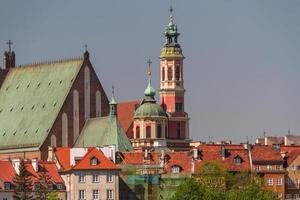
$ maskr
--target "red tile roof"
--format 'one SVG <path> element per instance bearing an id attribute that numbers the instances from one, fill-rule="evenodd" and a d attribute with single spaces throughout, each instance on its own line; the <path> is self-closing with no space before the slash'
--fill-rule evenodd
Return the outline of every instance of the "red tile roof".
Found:
<path id="1" fill-rule="evenodd" d="M 276 162 L 280 163 L 284 161 L 283 160 L 280 153 L 280 150 L 278 150 L 274 149 L 274 147 L 270 145 L 269 146 L 265 145 L 254 145 L 251 151 L 252 158 L 253 162 Z"/>
<path id="2" fill-rule="evenodd" d="M 54 149 L 54 152 L 57 159 L 60 164 L 63 168 L 64 169 L 69 169 L 71 167 L 70 158 L 70 148 L 68 147 L 58 147 Z"/>
<path id="3" fill-rule="evenodd" d="M 250 161 L 248 151 L 249 150 L 245 149 L 243 145 L 219 145 L 211 144 L 213 145 L 207 144 L 203 144 L 196 147 L 199 149 L 200 153 L 200 157 L 202 161 L 218 161 L 222 163 L 226 166 L 228 170 L 233 171 L 246 171 L 251 169 Z M 236 164 L 233 160 L 237 157 L 240 157 L 242 162 L 240 164 Z M 226 153 L 226 155 L 224 159 L 222 158 L 221 149 L 225 147 Z M 198 170 L 201 165 L 196 167 L 197 169 L 195 170 Z"/>
<path id="4" fill-rule="evenodd" d="M 10 161 L 0 161 L 0 180 L 4 182 L 11 182 L 12 184 L 13 177 L 14 177 L 16 173 L 13 166 L 12 165 Z"/>
<path id="5" fill-rule="evenodd" d="M 124 132 L 128 133 L 127 132 L 133 122 L 133 117 L 136 106 L 138 106 L 140 103 L 139 99 L 134 101 L 122 102 L 118 103 L 117 107 L 118 119 L 122 128 L 123 128 Z"/>
<path id="6" fill-rule="evenodd" d="M 110 170 L 117 169 L 117 167 L 112 161 L 105 157 L 105 155 L 99 150 L 95 148 L 91 148 L 86 154 L 76 165 L 71 168 L 74 170 L 101 170 L 105 169 Z M 100 162 L 96 165 L 91 165 L 91 160 L 92 158 L 95 158 Z"/>

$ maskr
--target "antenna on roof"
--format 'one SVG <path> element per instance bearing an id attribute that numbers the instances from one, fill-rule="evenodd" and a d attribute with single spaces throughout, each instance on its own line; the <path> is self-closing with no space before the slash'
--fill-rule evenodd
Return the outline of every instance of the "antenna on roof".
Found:
<path id="1" fill-rule="evenodd" d="M 288 129 L 288 135 L 291 135 L 291 131 L 292 130 Z"/>
<path id="2" fill-rule="evenodd" d="M 263 132 L 263 136 L 265 139 L 266 135 L 266 131 Z"/>

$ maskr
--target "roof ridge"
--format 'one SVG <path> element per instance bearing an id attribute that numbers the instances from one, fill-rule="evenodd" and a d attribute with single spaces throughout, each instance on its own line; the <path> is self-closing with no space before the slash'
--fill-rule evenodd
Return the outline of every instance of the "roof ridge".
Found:
<path id="1" fill-rule="evenodd" d="M 42 65 L 46 65 L 60 63 L 74 61 L 79 61 L 84 59 L 83 56 L 79 56 L 81 57 L 76 57 L 66 58 L 55 60 L 45 61 L 30 63 L 28 64 L 18 65 L 18 67 L 34 67 Z"/>

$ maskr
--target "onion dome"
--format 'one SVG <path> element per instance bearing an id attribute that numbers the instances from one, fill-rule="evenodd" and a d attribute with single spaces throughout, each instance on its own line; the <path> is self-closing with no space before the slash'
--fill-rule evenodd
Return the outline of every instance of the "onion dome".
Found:
<path id="1" fill-rule="evenodd" d="M 154 88 L 151 85 L 151 77 L 150 66 L 151 62 L 150 60 L 148 61 L 149 67 L 149 73 L 148 71 L 149 80 L 148 85 L 144 92 L 145 96 L 141 104 L 136 110 L 134 114 L 134 118 L 139 117 L 165 117 L 167 116 L 165 111 L 164 110 L 160 105 L 156 104 L 155 96 L 156 92 Z"/>

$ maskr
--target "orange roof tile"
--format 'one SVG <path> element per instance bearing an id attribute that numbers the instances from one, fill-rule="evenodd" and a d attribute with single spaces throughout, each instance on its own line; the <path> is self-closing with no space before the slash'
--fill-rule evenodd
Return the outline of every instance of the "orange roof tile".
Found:
<path id="1" fill-rule="evenodd" d="M 118 169 L 117 167 L 112 161 L 105 157 L 105 155 L 100 151 L 96 148 L 91 148 L 79 162 L 73 167 L 71 168 L 74 170 L 101 170 L 105 169 L 109 170 Z M 92 158 L 97 158 L 99 162 L 97 165 L 91 165 L 91 163 L 90 163 Z"/>
<path id="2" fill-rule="evenodd" d="M 0 161 L 0 180 L 4 182 L 8 182 L 12 183 L 12 181 L 16 173 L 13 166 L 12 165 L 10 161 Z"/>
<path id="3" fill-rule="evenodd" d="M 117 107 L 118 119 L 122 128 L 123 128 L 124 132 L 127 132 L 133 122 L 133 117 L 136 106 L 140 104 L 140 102 L 139 100 L 135 100 L 135 101 L 122 102 L 118 103 Z"/>
<path id="4" fill-rule="evenodd" d="M 70 148 L 62 147 L 58 147 L 54 149 L 55 154 L 57 159 L 61 166 L 65 169 L 69 169 L 71 167 L 70 158 Z"/>
<path id="5" fill-rule="evenodd" d="M 270 145 L 254 145 L 251 151 L 252 158 L 253 162 L 275 162 L 279 163 L 283 162 L 283 160 L 281 156 L 280 151 L 275 149 Z"/>

